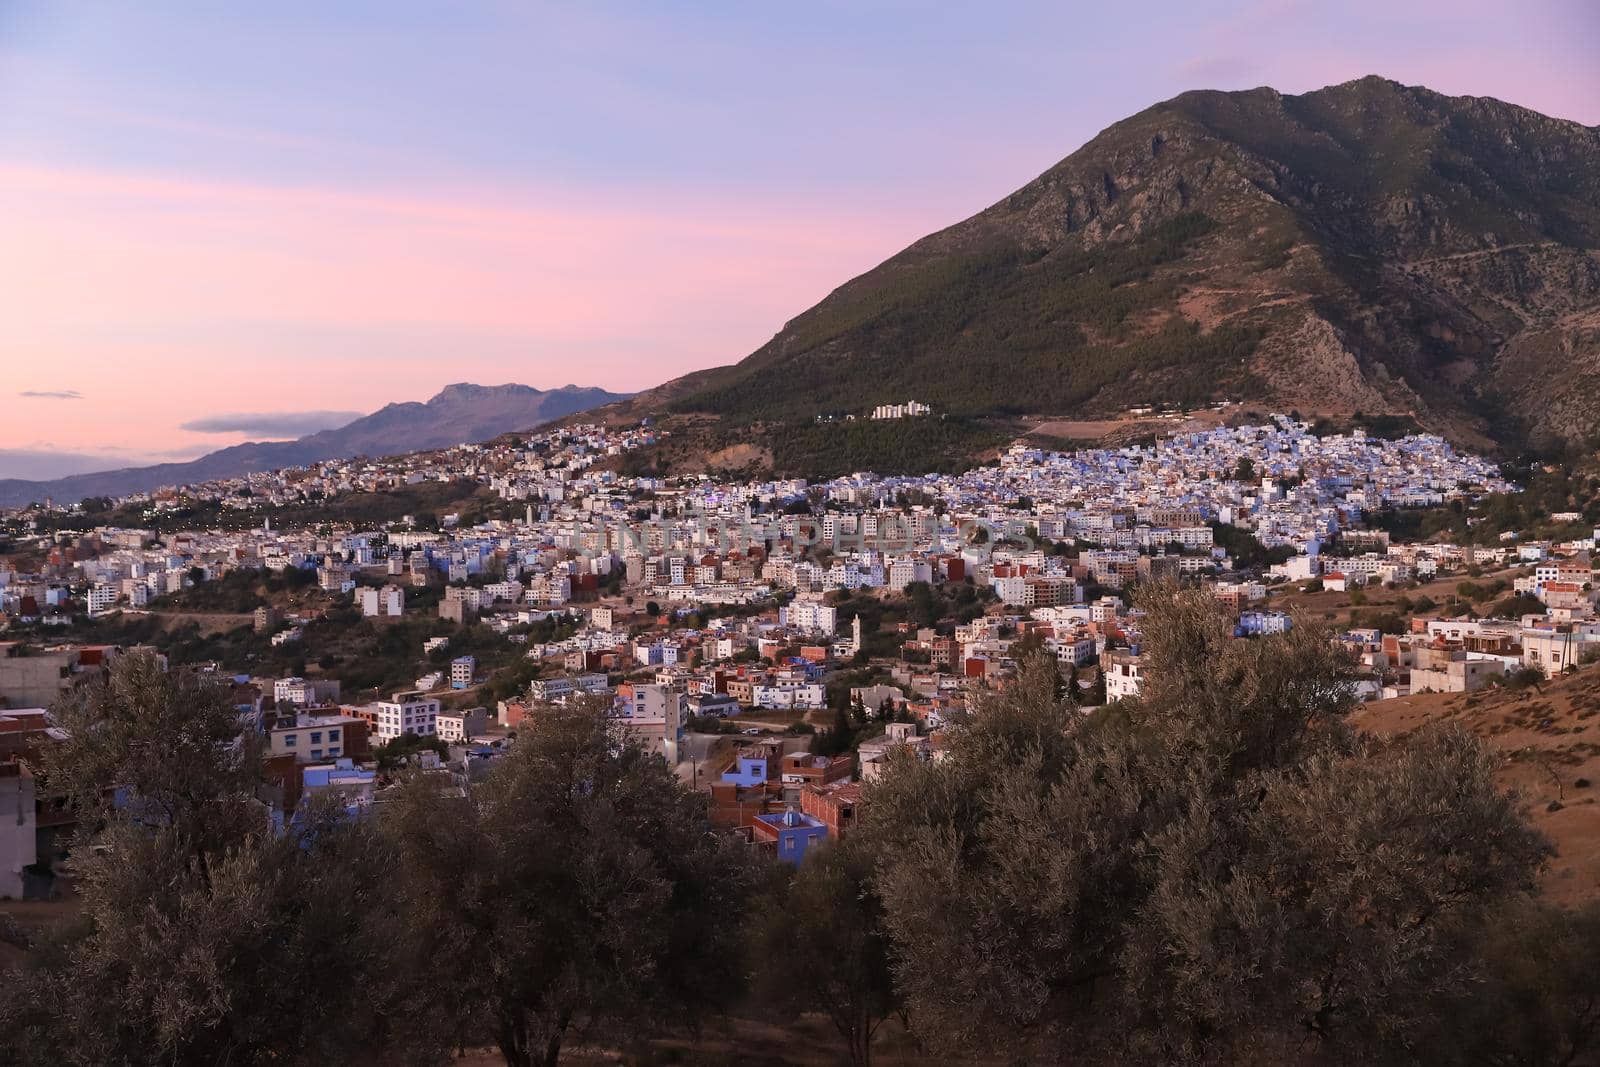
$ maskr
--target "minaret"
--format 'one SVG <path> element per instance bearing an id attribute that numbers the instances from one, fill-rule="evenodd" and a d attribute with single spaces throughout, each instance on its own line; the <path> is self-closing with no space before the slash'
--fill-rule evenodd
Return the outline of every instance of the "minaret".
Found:
<path id="1" fill-rule="evenodd" d="M 862 630 L 861 615 L 857 614 L 852 621 L 852 639 L 853 653 L 858 652 L 862 649 L 863 644 L 862 639 Z"/>

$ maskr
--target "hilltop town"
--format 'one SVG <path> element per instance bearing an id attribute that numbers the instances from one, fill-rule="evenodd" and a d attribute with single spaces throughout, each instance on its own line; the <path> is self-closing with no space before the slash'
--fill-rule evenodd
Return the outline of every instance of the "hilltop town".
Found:
<path id="1" fill-rule="evenodd" d="M 1209 429 L 1121 449 L 1057 452 L 1016 444 L 994 463 L 949 476 L 885 477 L 864 472 L 820 483 L 629 477 L 617 460 L 657 439 L 648 424 L 622 429 L 580 424 L 494 443 L 372 461 L 333 462 L 69 508 L 34 508 L 12 514 L 0 584 L 0 718 L 18 739 L 13 754 L 50 741 L 52 703 L 131 648 L 150 647 L 171 670 L 202 671 L 226 682 L 263 746 L 275 819 L 292 819 L 303 797 L 329 790 L 355 810 L 381 801 L 392 768 L 419 758 L 468 780 L 504 754 L 527 719 L 575 698 L 605 696 L 619 723 L 710 797 L 714 823 L 797 863 L 808 841 L 846 833 L 855 803 L 894 748 L 937 759 L 943 726 L 962 717 L 974 694 L 1006 688 L 1027 653 L 1048 652 L 1085 709 L 1137 695 L 1142 685 L 1140 587 L 1195 584 L 1209 591 L 1243 640 L 1286 631 L 1302 619 L 1328 624 L 1360 662 L 1362 699 L 1472 690 L 1571 670 L 1600 653 L 1592 554 L 1598 529 L 1573 527 L 1581 515 L 1553 515 L 1582 535 L 1554 541 L 1502 534 L 1491 545 L 1393 539 L 1374 516 L 1464 505 L 1516 491 L 1493 464 L 1430 436 L 1314 435 L 1306 422 L 1279 415 L 1266 424 Z M 487 518 L 438 509 L 363 523 L 273 521 L 314 500 L 335 515 L 341 498 L 451 485 Z M 9 831 L 6 894 L 20 895 L 37 858 L 32 824 Z M 98 525 L 95 515 L 137 519 L 138 524 Z"/>

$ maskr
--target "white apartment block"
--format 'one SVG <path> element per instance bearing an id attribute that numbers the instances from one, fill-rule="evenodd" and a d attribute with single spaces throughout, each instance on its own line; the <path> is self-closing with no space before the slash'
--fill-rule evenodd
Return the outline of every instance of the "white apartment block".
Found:
<path id="1" fill-rule="evenodd" d="M 484 592 L 490 596 L 494 601 L 501 601 L 515 603 L 519 602 L 523 599 L 524 587 L 521 582 L 510 580 L 499 582 L 484 586 Z"/>
<path id="2" fill-rule="evenodd" d="M 554 606 L 564 604 L 571 599 L 571 577 L 566 574 L 545 574 L 532 577 L 528 582 L 525 598 L 531 605 Z"/>
<path id="3" fill-rule="evenodd" d="M 96 584 L 89 589 L 86 595 L 86 603 L 88 612 L 91 616 L 101 614 L 110 609 L 118 600 L 119 592 L 115 586 L 107 584 Z"/>
<path id="4" fill-rule="evenodd" d="M 378 702 L 377 730 L 376 735 L 380 742 L 390 741 L 405 733 L 427 736 L 435 736 L 437 732 L 437 720 L 441 707 L 439 699 L 429 698 L 418 692 L 403 692 L 393 694 L 390 700 Z"/>
<path id="5" fill-rule="evenodd" d="M 892 588 L 900 590 L 915 582 L 932 582 L 932 565 L 925 559 L 897 559 L 890 564 L 888 572 L 888 585 Z"/>
<path id="6" fill-rule="evenodd" d="M 387 616 L 398 617 L 404 615 L 404 591 L 401 587 L 390 584 L 381 589 L 365 588 L 358 590 L 358 598 L 364 616 L 371 617 Z"/>
<path id="7" fill-rule="evenodd" d="M 437 718 L 437 737 L 449 743 L 462 743 L 483 732 L 487 724 L 487 713 L 485 708 L 478 708 L 450 711 L 441 711 Z"/>
<path id="8" fill-rule="evenodd" d="M 670 766 L 678 762 L 678 744 L 681 739 L 686 712 L 686 695 L 672 687 L 635 684 L 620 691 L 614 705 L 614 711 L 626 732 L 652 750 L 665 756 Z"/>
<path id="9" fill-rule="evenodd" d="M 1525 665 L 1540 668 L 1548 675 L 1553 676 L 1579 664 L 1581 653 L 1588 643 L 1584 634 L 1564 626 L 1565 632 L 1554 630 L 1522 630 L 1523 661 Z"/>
<path id="10" fill-rule="evenodd" d="M 826 694 L 823 686 L 815 682 L 802 685 L 757 685 L 752 687 L 752 703 L 759 707 L 769 709 L 820 709 L 826 707 Z"/>
<path id="11" fill-rule="evenodd" d="M 903 403 L 880 405 L 874 408 L 870 418 L 877 420 L 895 419 L 932 414 L 932 409 L 929 405 L 912 400 Z"/>
<path id="12" fill-rule="evenodd" d="M 990 583 L 996 594 L 1004 603 L 1012 605 L 1023 605 L 1027 599 L 1027 578 L 1023 576 L 1007 576 L 992 579 Z"/>
<path id="13" fill-rule="evenodd" d="M 833 634 L 837 627 L 837 607 L 819 601 L 811 600 L 796 600 L 780 609 L 779 624 L 812 633 Z"/>
<path id="14" fill-rule="evenodd" d="M 338 679 L 320 679 L 310 680 L 300 677 L 276 679 L 273 686 L 274 702 L 278 707 L 299 706 L 324 704 L 338 701 L 341 687 Z"/>

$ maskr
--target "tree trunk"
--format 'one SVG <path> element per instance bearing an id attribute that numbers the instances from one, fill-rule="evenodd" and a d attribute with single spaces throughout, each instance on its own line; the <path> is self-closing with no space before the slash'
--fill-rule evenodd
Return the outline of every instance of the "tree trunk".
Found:
<path id="1" fill-rule="evenodd" d="M 851 1067 L 870 1067 L 871 1057 L 871 1027 L 853 1023 L 846 1028 L 845 1034 Z"/>
<path id="2" fill-rule="evenodd" d="M 548 1032 L 540 1062 L 541 1067 L 557 1067 L 565 1033 L 572 1021 L 571 1010 L 564 1010 L 558 1014 Z"/>
<path id="3" fill-rule="evenodd" d="M 497 1044 L 508 1067 L 533 1067 L 533 1061 L 529 1049 L 525 1022 L 518 1018 L 503 1017 Z"/>
<path id="4" fill-rule="evenodd" d="M 869 1029 L 858 1030 L 857 1047 L 854 1054 L 854 1061 L 855 1067 L 870 1067 L 872 1057 L 871 1046 L 872 1037 Z"/>

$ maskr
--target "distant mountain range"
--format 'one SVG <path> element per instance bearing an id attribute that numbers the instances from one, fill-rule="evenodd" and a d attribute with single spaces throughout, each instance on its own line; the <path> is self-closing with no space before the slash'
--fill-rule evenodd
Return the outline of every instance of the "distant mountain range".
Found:
<path id="1" fill-rule="evenodd" d="M 1296 96 L 1265 88 L 1239 92 L 1190 91 L 1111 126 L 1047 172 L 985 211 L 923 239 L 828 295 L 741 363 L 682 377 L 619 407 L 618 414 L 712 412 L 725 425 L 793 426 L 827 412 L 864 412 L 879 404 L 918 399 L 945 413 L 978 416 L 1103 416 L 1140 404 L 1236 399 L 1267 410 L 1409 416 L 1466 444 L 1584 443 L 1600 428 L 1600 130 L 1488 98 L 1454 97 L 1370 77 Z"/>
<path id="2" fill-rule="evenodd" d="M 96 496 L 117 496 L 347 457 L 392 455 L 484 441 L 504 433 L 528 429 L 559 418 L 625 399 L 629 395 L 570 385 L 549 391 L 516 384 L 485 386 L 462 383 L 447 386 L 427 402 L 394 403 L 340 427 L 318 432 L 291 441 L 243 443 L 216 451 L 191 461 L 83 474 L 46 481 L 0 479 L 0 507 L 13 507 L 50 498 L 62 504 Z"/>

